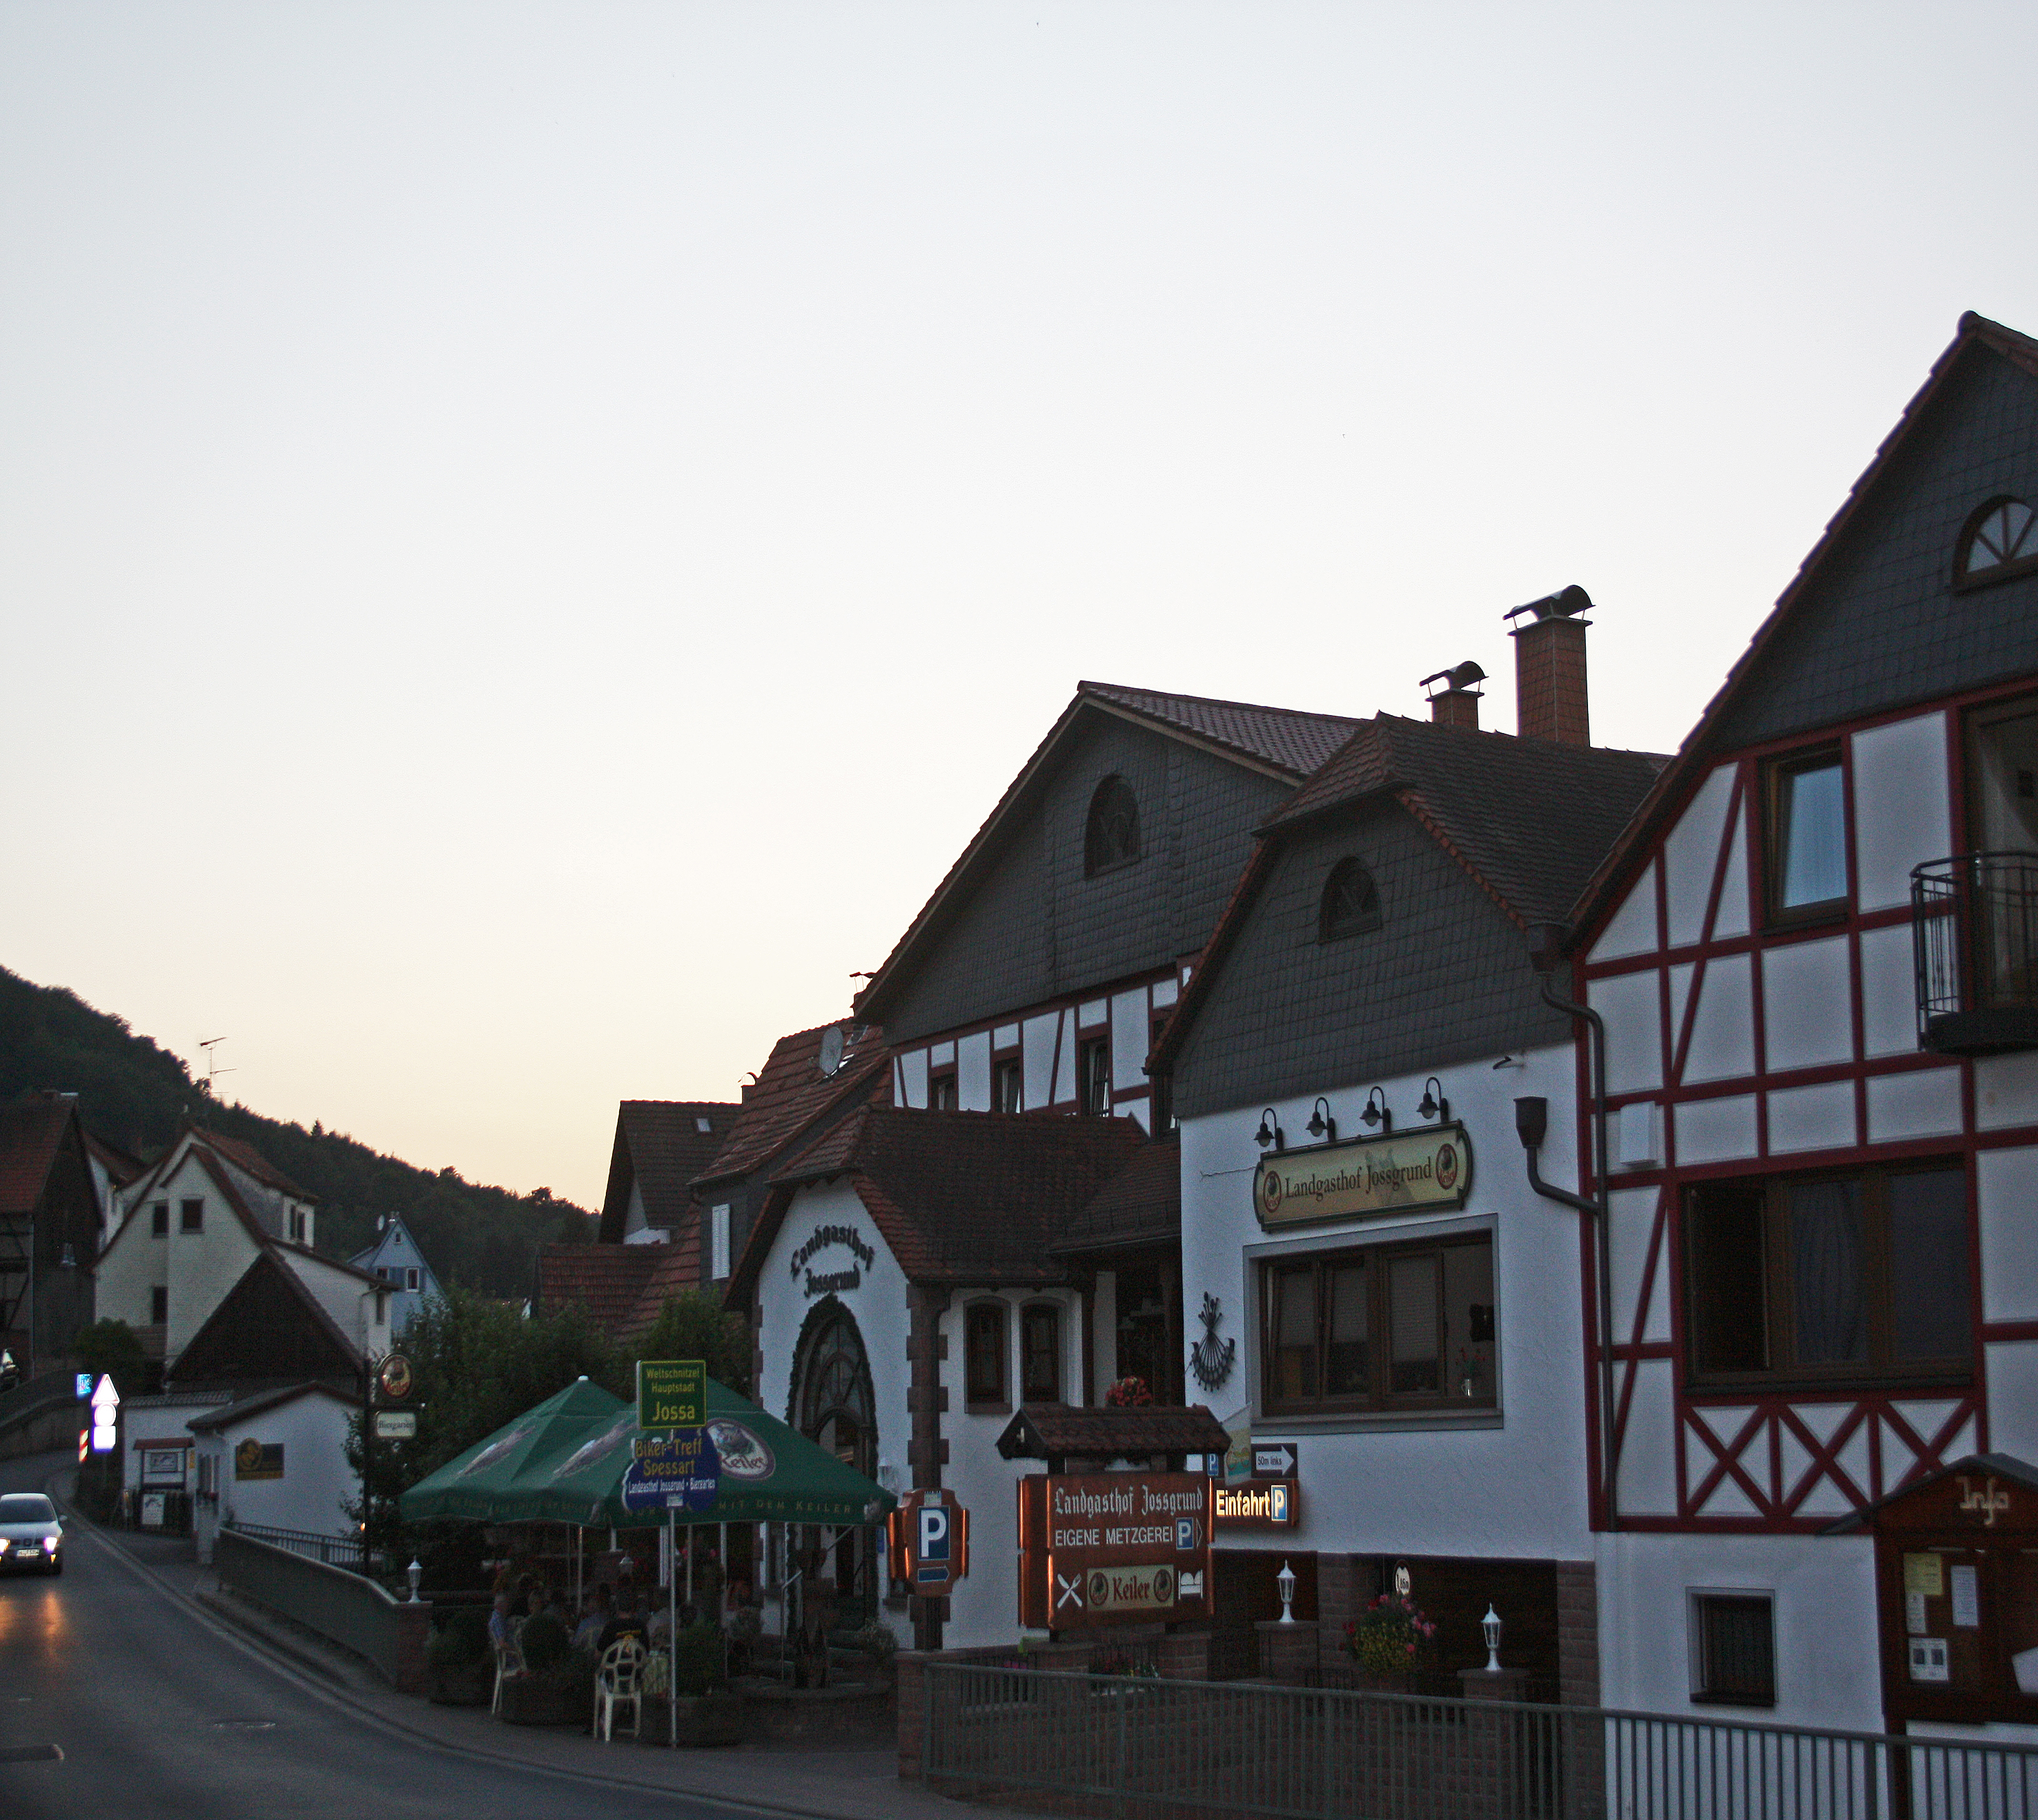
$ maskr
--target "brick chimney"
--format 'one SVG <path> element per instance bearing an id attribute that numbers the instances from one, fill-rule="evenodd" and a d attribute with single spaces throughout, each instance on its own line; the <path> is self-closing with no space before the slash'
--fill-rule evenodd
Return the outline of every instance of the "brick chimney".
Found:
<path id="1" fill-rule="evenodd" d="M 1477 730 L 1479 723 L 1479 702 L 1481 692 L 1475 685 L 1485 679 L 1485 673 L 1475 662 L 1468 661 L 1422 679 L 1419 685 L 1426 688 L 1439 682 L 1445 685 L 1429 697 L 1433 723 Z"/>
<path id="2" fill-rule="evenodd" d="M 1587 621 L 1578 616 L 1593 606 L 1585 590 L 1574 584 L 1559 593 L 1510 610 L 1506 618 L 1526 620 L 1510 632 L 1516 642 L 1517 695 L 1517 733 L 1521 736 L 1582 745 L 1589 745 L 1585 650 Z"/>

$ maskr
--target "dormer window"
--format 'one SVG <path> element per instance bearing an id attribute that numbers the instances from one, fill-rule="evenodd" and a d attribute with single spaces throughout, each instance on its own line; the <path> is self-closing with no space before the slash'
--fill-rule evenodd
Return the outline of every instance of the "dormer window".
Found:
<path id="1" fill-rule="evenodd" d="M 1957 579 L 1964 582 L 1994 578 L 1998 573 L 2019 572 L 2038 564 L 2038 518 L 2029 505 L 2021 500 L 2005 498 L 1990 502 L 1972 520 L 1956 566 Z"/>
<path id="2" fill-rule="evenodd" d="M 1131 787 L 1122 777 L 1113 775 L 1104 779 L 1097 787 L 1091 802 L 1085 835 L 1085 877 L 1138 859 L 1141 851 L 1138 803 Z"/>
<path id="3" fill-rule="evenodd" d="M 1326 881 L 1320 902 L 1318 940 L 1327 943 L 1379 928 L 1381 919 L 1377 889 L 1368 870 L 1357 858 L 1347 857 L 1338 861 Z"/>

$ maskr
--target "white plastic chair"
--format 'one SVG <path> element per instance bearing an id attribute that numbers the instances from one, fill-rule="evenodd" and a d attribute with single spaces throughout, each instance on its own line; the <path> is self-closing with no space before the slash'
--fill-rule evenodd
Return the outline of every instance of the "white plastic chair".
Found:
<path id="1" fill-rule="evenodd" d="M 629 1728 L 631 1736 L 638 1735 L 641 1716 L 641 1677 L 643 1658 L 642 1647 L 635 1637 L 620 1638 L 604 1652 L 598 1667 L 596 1687 L 596 1720 L 604 1742 L 612 1742 L 616 1708 L 627 1704 L 629 1709 Z"/>

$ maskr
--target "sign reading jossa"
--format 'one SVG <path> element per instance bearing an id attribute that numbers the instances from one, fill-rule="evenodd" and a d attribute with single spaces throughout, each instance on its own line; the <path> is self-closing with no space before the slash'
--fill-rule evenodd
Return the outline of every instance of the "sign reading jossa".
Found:
<path id="1" fill-rule="evenodd" d="M 699 1427 L 705 1422 L 706 1374 L 704 1359 L 641 1361 L 636 1366 L 639 1428 L 650 1430 Z"/>
<path id="2" fill-rule="evenodd" d="M 1414 1208 L 1460 1208 L 1465 1204 L 1472 1174 L 1472 1150 L 1464 1127 L 1453 1123 L 1407 1134 L 1359 1139 L 1297 1152 L 1273 1152 L 1263 1155 L 1254 1178 L 1254 1207 L 1262 1226 L 1269 1228 L 1327 1219 L 1386 1214 Z"/>

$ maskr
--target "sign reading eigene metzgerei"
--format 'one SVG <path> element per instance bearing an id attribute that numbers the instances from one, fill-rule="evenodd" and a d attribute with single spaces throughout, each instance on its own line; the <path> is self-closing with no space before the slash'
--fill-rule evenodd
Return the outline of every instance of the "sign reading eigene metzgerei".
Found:
<path id="1" fill-rule="evenodd" d="M 1454 1123 L 1416 1131 L 1263 1156 L 1254 1176 L 1254 1208 L 1262 1225 L 1269 1228 L 1332 1219 L 1382 1215 L 1411 1209 L 1463 1207 L 1468 1192 L 1472 1169 L 1472 1150 L 1464 1127 Z"/>
<path id="2" fill-rule="evenodd" d="M 1115 1473 L 1086 1476 L 1032 1475 L 1019 1484 L 1019 1617 L 1021 1625 L 1058 1631 L 1118 1623 L 1209 1620 L 1212 1483 L 1205 1474 Z"/>

